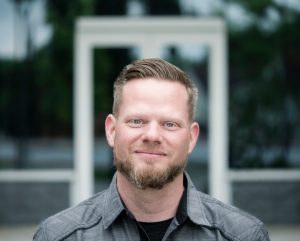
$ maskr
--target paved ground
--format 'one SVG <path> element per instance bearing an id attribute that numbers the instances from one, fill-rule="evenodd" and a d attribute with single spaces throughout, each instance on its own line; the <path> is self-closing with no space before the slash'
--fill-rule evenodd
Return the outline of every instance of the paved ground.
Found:
<path id="1" fill-rule="evenodd" d="M 36 228 L 36 226 L 32 225 L 30 226 L 0 226 L 0 241 L 32 241 L 32 236 Z M 274 241 L 299 241 L 300 239 L 300 225 L 298 226 L 270 226 L 268 227 L 270 234 L 271 240 Z"/>

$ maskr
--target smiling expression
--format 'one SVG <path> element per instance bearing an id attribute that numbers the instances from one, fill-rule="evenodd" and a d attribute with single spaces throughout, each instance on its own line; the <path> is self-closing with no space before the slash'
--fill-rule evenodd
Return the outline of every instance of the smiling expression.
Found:
<path id="1" fill-rule="evenodd" d="M 199 131 L 198 123 L 190 121 L 188 111 L 188 98 L 186 88 L 180 83 L 167 80 L 158 80 L 149 78 L 147 79 L 137 79 L 129 81 L 124 87 L 122 93 L 122 99 L 117 116 L 109 115 L 106 120 L 106 131 L 108 142 L 114 150 L 115 162 L 118 171 L 124 175 L 130 182 L 135 184 L 139 188 L 161 188 L 167 183 L 171 181 L 177 176 L 182 173 L 185 166 L 188 154 L 192 151 L 196 143 Z"/>

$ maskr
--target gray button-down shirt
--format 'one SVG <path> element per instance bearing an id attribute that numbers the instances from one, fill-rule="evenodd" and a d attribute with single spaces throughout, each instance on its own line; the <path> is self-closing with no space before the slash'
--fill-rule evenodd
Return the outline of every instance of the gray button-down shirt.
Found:
<path id="1" fill-rule="evenodd" d="M 115 240 L 122 241 L 139 241 L 140 237 L 136 222 L 131 214 L 124 208 L 116 187 L 116 176 L 115 175 L 110 186 L 107 190 L 97 194 L 89 199 L 76 206 L 61 212 L 45 220 L 39 227 L 33 239 L 35 241 L 111 241 Z M 176 215 L 167 230 L 162 241 L 194 241 L 198 240 L 205 241 L 270 241 L 269 236 L 262 222 L 250 215 L 234 207 L 229 206 L 197 190 L 187 174 L 185 174 L 187 182 L 186 217 L 183 223 L 180 219 L 180 215 Z"/>

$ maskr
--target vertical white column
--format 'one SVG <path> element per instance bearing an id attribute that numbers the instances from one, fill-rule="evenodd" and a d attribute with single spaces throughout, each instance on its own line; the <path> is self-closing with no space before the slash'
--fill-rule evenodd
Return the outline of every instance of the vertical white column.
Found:
<path id="1" fill-rule="evenodd" d="M 209 118 L 209 184 L 210 194 L 223 202 L 230 203 L 230 189 L 228 173 L 228 94 L 226 57 L 226 38 L 225 29 L 221 32 L 213 34 L 210 48 L 209 75 Z"/>
<path id="2" fill-rule="evenodd" d="M 93 193 L 93 104 L 92 61 L 91 57 L 92 46 L 89 45 L 88 40 L 80 31 L 80 26 L 78 26 L 75 38 L 75 54 L 74 76 L 75 80 L 74 85 L 74 156 L 74 183 L 72 193 L 71 204 L 74 205 L 87 198 Z"/>

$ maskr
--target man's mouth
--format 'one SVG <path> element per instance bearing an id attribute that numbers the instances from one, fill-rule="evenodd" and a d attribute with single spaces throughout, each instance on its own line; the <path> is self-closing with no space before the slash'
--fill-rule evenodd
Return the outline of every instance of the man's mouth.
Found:
<path id="1" fill-rule="evenodd" d="M 166 153 L 159 151 L 142 150 L 141 150 L 136 150 L 135 153 L 142 156 L 150 158 L 156 158 L 166 156 Z"/>

